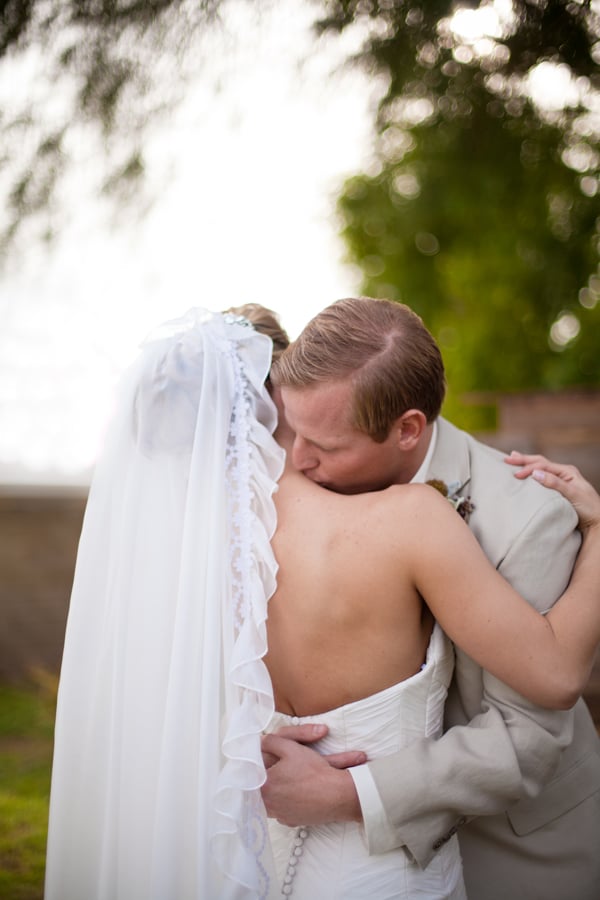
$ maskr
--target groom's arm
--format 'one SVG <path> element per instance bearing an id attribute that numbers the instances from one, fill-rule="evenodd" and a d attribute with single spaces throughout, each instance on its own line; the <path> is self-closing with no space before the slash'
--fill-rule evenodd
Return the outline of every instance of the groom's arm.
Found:
<path id="1" fill-rule="evenodd" d="M 374 781 L 382 809 L 364 817 L 370 853 L 380 853 L 397 846 L 404 846 L 422 867 L 426 866 L 441 846 L 468 821 L 476 816 L 500 814 L 525 797 L 535 797 L 552 777 L 560 760 L 560 755 L 573 736 L 573 713 L 541 710 L 486 673 L 485 712 L 475 717 L 466 726 L 452 726 L 439 741 L 421 740 L 393 756 L 372 761 L 367 768 Z M 361 791 L 361 803 L 365 803 L 365 794 Z"/>

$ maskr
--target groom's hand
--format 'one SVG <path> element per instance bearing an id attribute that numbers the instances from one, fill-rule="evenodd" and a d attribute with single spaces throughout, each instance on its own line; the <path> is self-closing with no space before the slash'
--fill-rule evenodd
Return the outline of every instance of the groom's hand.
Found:
<path id="1" fill-rule="evenodd" d="M 318 824 L 335 821 L 362 821 L 360 806 L 352 777 L 345 769 L 366 762 L 366 754 L 361 751 L 351 751 L 325 756 L 304 745 L 323 738 L 327 731 L 326 726 L 304 725 L 282 728 L 276 733 L 264 736 L 262 743 L 263 756 L 267 770 L 267 779 L 262 788 L 262 795 L 268 815 L 289 826 Z"/>
<path id="2" fill-rule="evenodd" d="M 275 736 L 285 738 L 305 745 L 313 743 L 324 737 L 328 733 L 327 725 L 305 724 L 306 725 L 283 726 L 273 733 Z M 343 769 L 367 762 L 367 755 L 362 751 L 347 751 L 334 754 L 322 755 L 329 765 L 339 769 Z M 265 744 L 270 735 L 263 736 L 262 751 L 264 766 L 268 768 L 278 761 L 280 756 L 267 752 Z"/>

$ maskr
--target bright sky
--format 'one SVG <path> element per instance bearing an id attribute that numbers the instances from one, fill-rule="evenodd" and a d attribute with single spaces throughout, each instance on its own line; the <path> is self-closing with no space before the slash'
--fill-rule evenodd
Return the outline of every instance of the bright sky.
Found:
<path id="1" fill-rule="evenodd" d="M 13 260 L 0 282 L 0 480 L 70 480 L 92 464 L 97 454 L 114 384 L 144 336 L 159 323 L 199 304 L 213 310 L 255 301 L 278 311 L 284 325 L 294 338 L 309 318 L 333 300 L 357 292 L 360 276 L 342 261 L 343 249 L 333 216 L 334 199 L 344 177 L 369 167 L 372 115 L 379 85 L 340 65 L 358 45 L 360 36 L 350 28 L 341 41 L 316 44 L 310 28 L 315 7 L 306 0 L 275 1 L 271 13 L 257 20 L 254 4 L 230 0 L 229 35 L 212 35 L 198 52 L 206 57 L 204 73 L 186 92 L 185 101 L 154 134 L 148 146 L 150 184 L 154 184 L 155 204 L 141 225 L 106 224 L 106 210 L 90 200 L 86 148 L 75 144 L 79 162 L 71 169 L 64 206 L 69 212 L 68 224 L 50 255 L 34 244 Z M 494 0 L 479 10 L 459 10 L 447 24 L 462 42 L 456 53 L 496 53 L 493 39 L 512 12 L 509 0 Z M 0 107 L 26 98 L 49 114 L 64 101 L 44 83 L 43 59 L 34 53 L 23 61 L 17 77 L 0 77 Z M 532 71 L 527 89 L 540 106 L 552 110 L 567 102 L 576 87 L 564 67 L 544 63 Z"/>
<path id="2" fill-rule="evenodd" d="M 356 72 L 332 73 L 349 46 L 316 46 L 310 34 L 310 3 L 293 0 L 258 25 L 238 8 L 235 32 L 240 42 L 234 55 L 224 56 L 217 41 L 211 75 L 188 91 L 185 102 L 150 145 L 151 172 L 159 185 L 157 202 L 141 226 L 106 228 L 99 209 L 77 196 L 69 226 L 50 255 L 33 247 L 0 282 L 0 482 L 11 478 L 67 481 L 95 459 L 115 378 L 135 352 L 137 344 L 153 326 L 198 304 L 213 309 L 257 301 L 278 311 L 293 338 L 313 314 L 335 299 L 357 291 L 358 277 L 341 259 L 343 252 L 332 216 L 334 194 L 342 178 L 367 164 L 370 141 L 370 106 L 374 90 Z M 215 72 L 223 85 L 216 96 L 212 87 Z"/>

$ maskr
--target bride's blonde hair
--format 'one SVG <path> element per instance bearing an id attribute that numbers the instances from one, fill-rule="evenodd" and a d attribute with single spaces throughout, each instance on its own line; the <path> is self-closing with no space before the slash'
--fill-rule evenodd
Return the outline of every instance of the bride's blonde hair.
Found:
<path id="1" fill-rule="evenodd" d="M 275 363 L 290 343 L 289 336 L 280 323 L 278 315 L 274 311 L 256 303 L 250 303 L 230 308 L 224 311 L 244 317 L 254 325 L 255 330 L 271 338 L 273 345 L 272 363 Z"/>

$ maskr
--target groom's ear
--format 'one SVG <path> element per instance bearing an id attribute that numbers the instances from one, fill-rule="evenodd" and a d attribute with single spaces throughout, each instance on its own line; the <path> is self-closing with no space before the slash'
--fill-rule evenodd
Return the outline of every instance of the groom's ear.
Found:
<path id="1" fill-rule="evenodd" d="M 404 451 L 413 450 L 419 442 L 424 432 L 427 425 L 427 420 L 425 415 L 421 410 L 412 409 L 407 411 L 399 417 L 394 426 L 396 433 L 396 439 L 398 448 Z"/>

